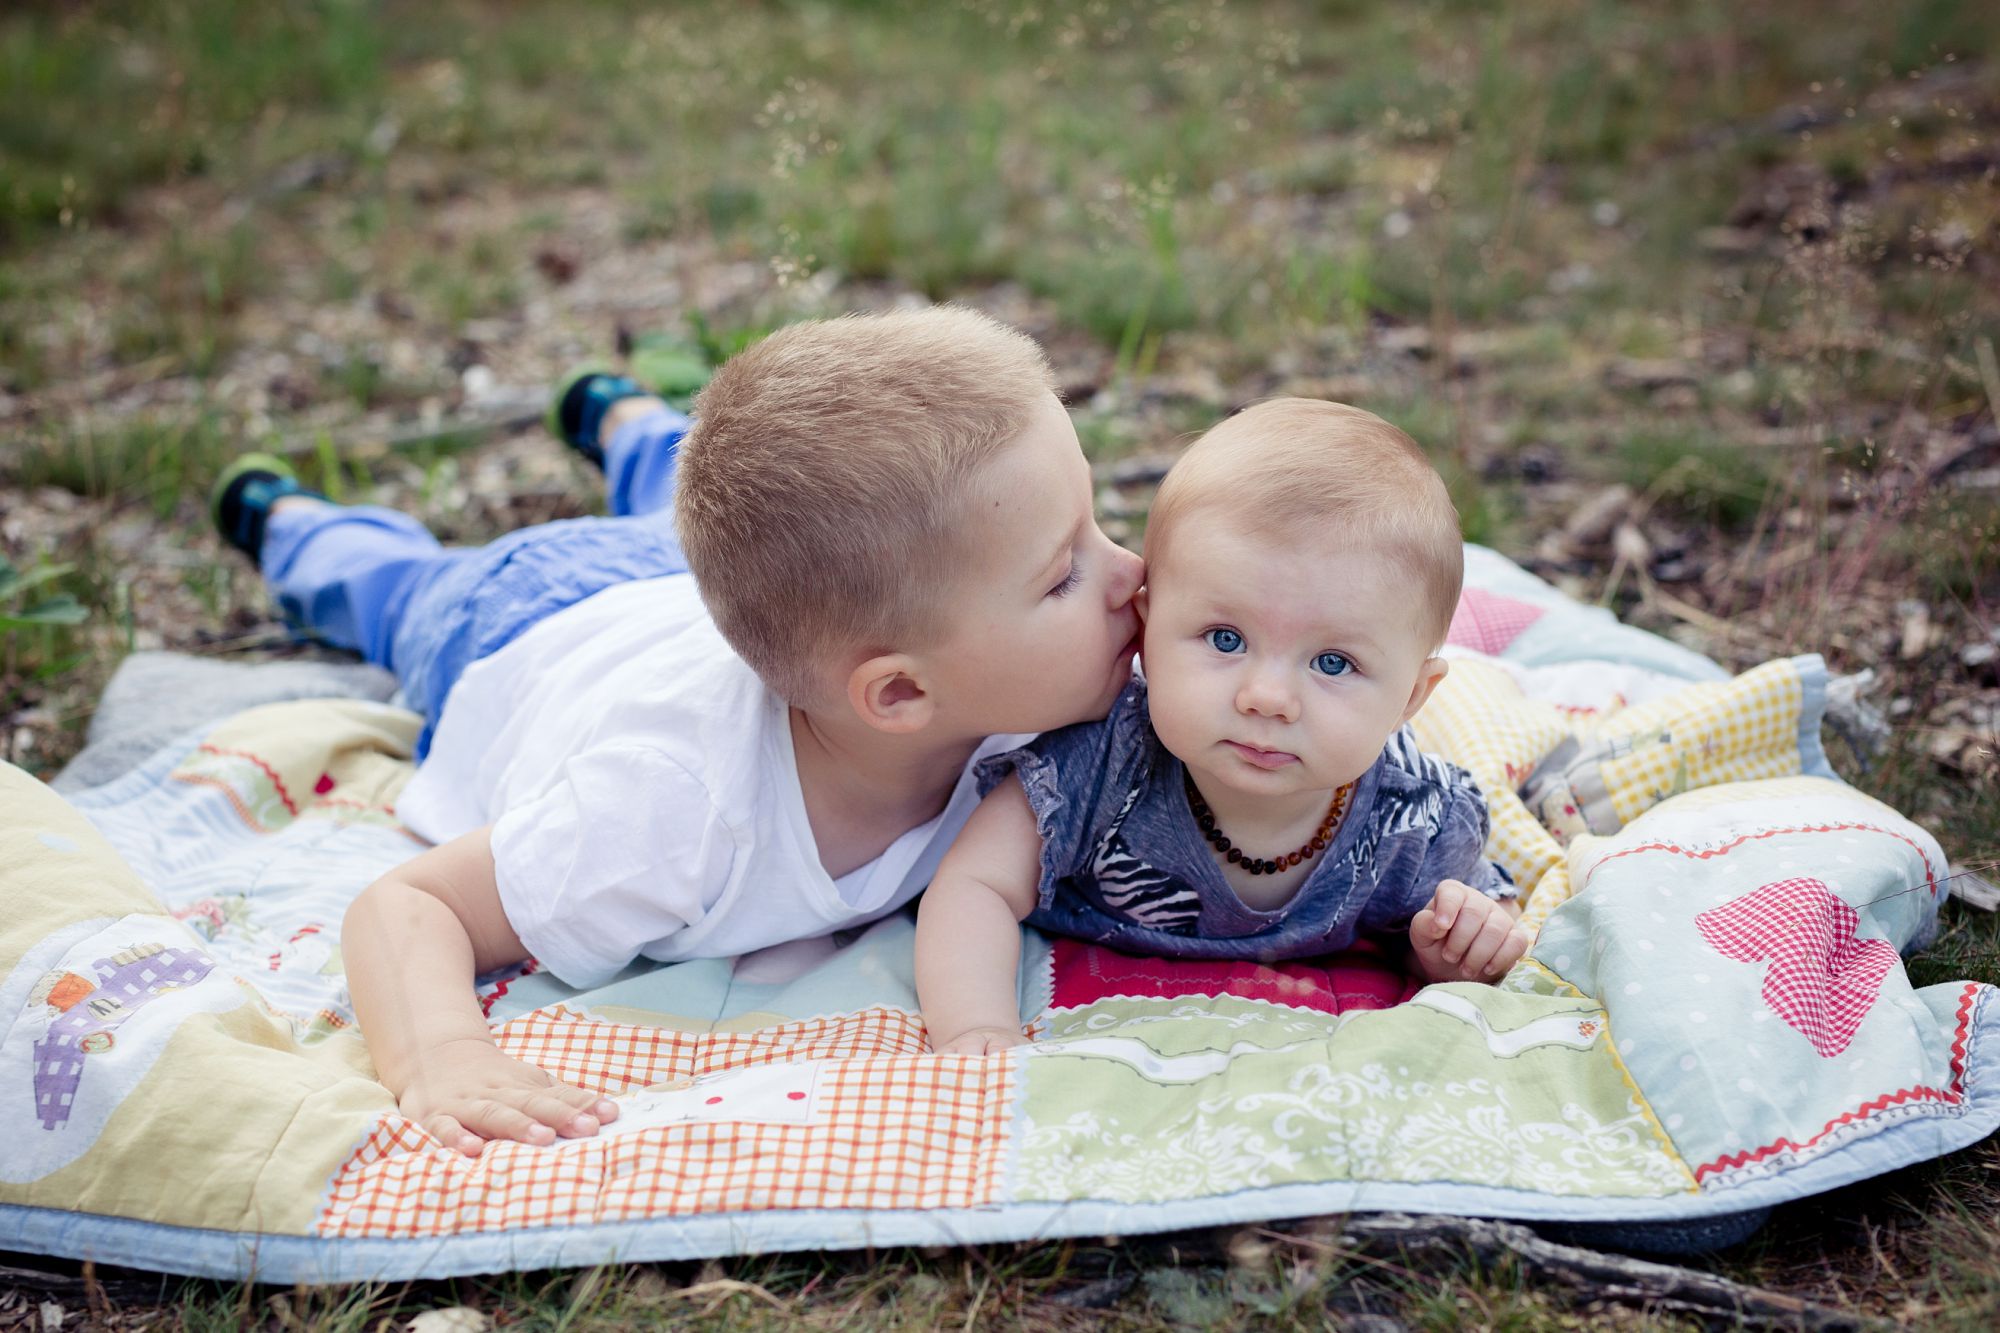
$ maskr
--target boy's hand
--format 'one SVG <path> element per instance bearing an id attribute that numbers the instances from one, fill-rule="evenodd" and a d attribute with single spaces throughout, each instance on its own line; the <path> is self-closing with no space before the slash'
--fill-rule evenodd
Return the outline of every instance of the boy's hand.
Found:
<path id="1" fill-rule="evenodd" d="M 933 1043 L 937 1054 L 981 1055 L 994 1054 L 1016 1046 L 1028 1044 L 1025 1035 L 1020 1030 L 991 1027 L 981 1027 L 968 1030 L 942 1043 Z"/>
<path id="2" fill-rule="evenodd" d="M 421 1069 L 399 1098 L 399 1110 L 439 1141 L 471 1158 L 479 1156 L 487 1140 L 500 1139 L 546 1146 L 561 1137 L 588 1137 L 618 1116 L 618 1106 L 610 1098 L 558 1082 L 544 1070 L 504 1054 L 489 1041 L 468 1038 L 427 1052 Z"/>
<path id="3" fill-rule="evenodd" d="M 1532 939 L 1527 931 L 1516 924 L 1516 912 L 1457 880 L 1443 880 L 1428 905 L 1412 919 L 1409 936 L 1420 969 L 1428 980 L 1489 982 L 1503 975 L 1526 951 Z"/>

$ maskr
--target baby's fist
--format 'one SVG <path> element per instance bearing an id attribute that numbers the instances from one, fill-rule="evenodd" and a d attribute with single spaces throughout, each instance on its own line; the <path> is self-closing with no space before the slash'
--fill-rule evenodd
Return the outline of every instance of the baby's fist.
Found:
<path id="1" fill-rule="evenodd" d="M 1529 932 L 1517 924 L 1514 911 L 1456 880 L 1441 881 L 1429 904 L 1411 920 L 1410 938 L 1420 971 L 1430 981 L 1464 981 L 1489 982 L 1502 975 L 1523 956 L 1531 941 Z"/>
<path id="2" fill-rule="evenodd" d="M 1027 1044 L 1027 1039 L 1021 1031 L 990 1027 L 982 1027 L 968 1030 L 933 1046 L 938 1054 L 971 1055 L 984 1055 L 995 1054 L 1015 1046 Z"/>

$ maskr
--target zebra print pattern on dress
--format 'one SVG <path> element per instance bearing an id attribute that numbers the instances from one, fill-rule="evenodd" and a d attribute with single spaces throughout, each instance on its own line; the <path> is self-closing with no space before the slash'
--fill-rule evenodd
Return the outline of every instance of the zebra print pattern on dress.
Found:
<path id="1" fill-rule="evenodd" d="M 1176 935 L 1194 935 L 1200 914 L 1200 900 L 1197 892 L 1131 854 L 1121 835 L 1113 831 L 1099 844 L 1092 868 L 1097 893 L 1107 911 L 1136 925 Z"/>
<path id="2" fill-rule="evenodd" d="M 1091 865 L 1097 893 L 1107 911 L 1136 925 L 1178 935 L 1195 935 L 1200 913 L 1200 899 L 1197 891 L 1132 855 L 1121 828 L 1142 795 L 1143 784 L 1132 788 L 1097 848 Z"/>

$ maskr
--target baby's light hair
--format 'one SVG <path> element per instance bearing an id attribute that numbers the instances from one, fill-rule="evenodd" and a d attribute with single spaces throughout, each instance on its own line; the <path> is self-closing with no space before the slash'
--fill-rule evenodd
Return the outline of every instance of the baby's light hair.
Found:
<path id="1" fill-rule="evenodd" d="M 830 685 L 829 668 L 857 652 L 921 649 L 934 643 L 946 629 L 946 608 L 967 565 L 972 533 L 966 510 L 975 475 L 1006 442 L 1023 432 L 1054 379 L 1035 342 L 973 310 L 949 306 L 799 323 L 780 329 L 725 363 L 695 401 L 693 426 L 681 446 L 674 515 L 677 531 L 702 596 L 724 638 L 775 692 L 796 705 L 818 701 Z"/>
<path id="2" fill-rule="evenodd" d="M 1372 549 L 1406 572 L 1417 589 L 1417 626 L 1434 649 L 1443 643 L 1458 601 L 1463 577 L 1463 552 L 1456 510 L 1441 477 L 1409 435 L 1373 414 L 1345 404 L 1284 397 L 1256 404 L 1212 427 L 1174 465 L 1160 487 L 1146 527 L 1145 556 L 1149 570 L 1160 567 L 1172 546 L 1174 528 L 1192 513 L 1216 509 L 1253 530 L 1287 541 L 1333 541 Z"/>

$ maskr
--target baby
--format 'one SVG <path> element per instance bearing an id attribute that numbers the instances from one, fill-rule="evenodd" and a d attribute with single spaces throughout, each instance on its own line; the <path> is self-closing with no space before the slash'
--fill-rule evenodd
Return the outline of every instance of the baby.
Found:
<path id="1" fill-rule="evenodd" d="M 1456 513 L 1441 479 L 1406 434 L 1371 414 L 1340 404 L 1286 398 L 1252 407 L 1209 431 L 1162 483 L 1147 531 L 1142 668 L 1103 722 L 1072 725 L 979 765 L 982 799 L 921 901 L 916 982 L 932 1044 L 939 1052 L 984 1053 L 1023 1043 L 1015 989 L 1020 922 L 1143 955 L 1267 960 L 1338 952 L 1358 936 L 1407 933 L 1417 969 L 1430 980 L 1490 981 L 1508 970 L 1529 944 L 1509 877 L 1481 855 L 1489 824 L 1482 796 L 1467 772 L 1418 750 L 1406 726 L 1447 670 L 1441 647 L 1461 590 L 1462 550 Z"/>

